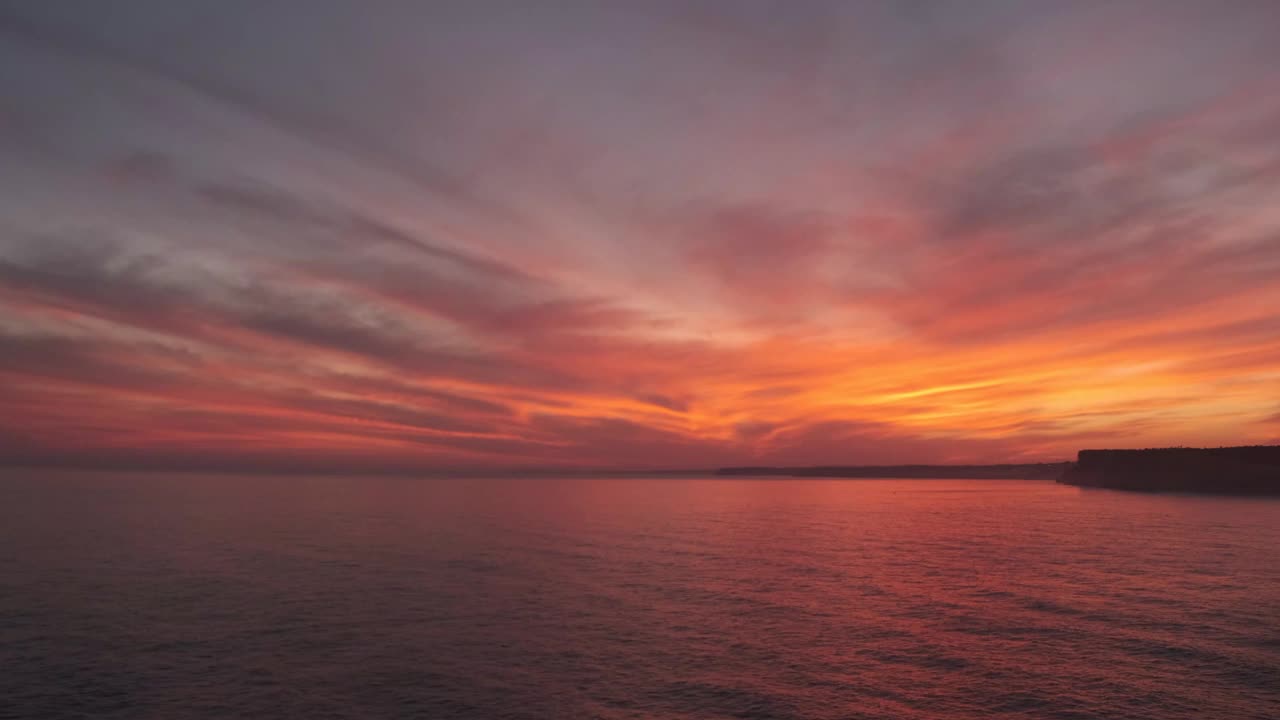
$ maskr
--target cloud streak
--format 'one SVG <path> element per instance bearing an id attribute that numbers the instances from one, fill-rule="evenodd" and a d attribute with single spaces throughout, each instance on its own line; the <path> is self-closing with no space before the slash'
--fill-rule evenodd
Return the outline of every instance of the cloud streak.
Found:
<path id="1" fill-rule="evenodd" d="M 1280 54 L 1260 30 L 1280 20 L 1265 2 L 1209 13 L 1196 3 L 1061 6 L 1055 3 L 863 4 L 654 3 L 630 8 L 492 3 L 483 8 L 326 2 L 275 5 L 132 1 L 107 13 L 96 3 L 0 4 L 0 462 L 281 469 L 372 469 L 709 466 L 731 463 L 880 463 L 1062 459 L 1082 445 L 1224 444 L 1274 441 L 1280 380 L 1280 102 L 1265 90 Z"/>

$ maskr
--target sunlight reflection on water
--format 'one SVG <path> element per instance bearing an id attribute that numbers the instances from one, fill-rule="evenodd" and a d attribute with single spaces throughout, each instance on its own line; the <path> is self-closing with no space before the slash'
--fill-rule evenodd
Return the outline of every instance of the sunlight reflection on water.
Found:
<path id="1" fill-rule="evenodd" d="M 662 479 L 439 480 L 31 473 L 0 479 L 0 694 L 16 717 L 194 717 L 655 718 L 1280 718 L 1280 501 L 1138 495 L 1023 481 Z"/>

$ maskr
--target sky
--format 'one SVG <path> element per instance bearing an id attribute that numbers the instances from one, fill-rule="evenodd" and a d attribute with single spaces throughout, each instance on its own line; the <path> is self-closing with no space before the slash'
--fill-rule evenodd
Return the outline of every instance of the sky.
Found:
<path id="1" fill-rule="evenodd" d="M 1280 443 L 1280 2 L 848 1 L 419 2 L 388 0 L 0 0 L 0 463 L 267 469 L 639 468 L 766 464 L 1009 462 L 1069 460 L 1080 448 Z"/>

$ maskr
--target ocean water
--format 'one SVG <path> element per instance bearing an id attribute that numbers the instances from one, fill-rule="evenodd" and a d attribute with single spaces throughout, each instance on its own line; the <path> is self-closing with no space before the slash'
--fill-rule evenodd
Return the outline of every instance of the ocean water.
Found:
<path id="1" fill-rule="evenodd" d="M 1280 719 L 1280 500 L 1128 494 L 1024 481 L 753 479 L 458 479 L 83 474 L 26 471 L 0 476 L 0 718 L 185 718 L 678 719 L 1027 718 Z"/>

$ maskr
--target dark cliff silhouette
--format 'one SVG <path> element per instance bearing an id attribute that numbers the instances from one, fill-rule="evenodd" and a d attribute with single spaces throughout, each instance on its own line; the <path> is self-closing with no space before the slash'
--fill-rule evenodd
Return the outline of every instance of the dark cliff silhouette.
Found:
<path id="1" fill-rule="evenodd" d="M 1077 462 L 1069 466 L 1059 482 L 1080 486 L 1151 492 L 1182 492 L 1251 495 L 1280 495 L 1280 446 L 1245 446 L 1212 448 L 1165 448 L 1130 450 L 1081 450 Z"/>

